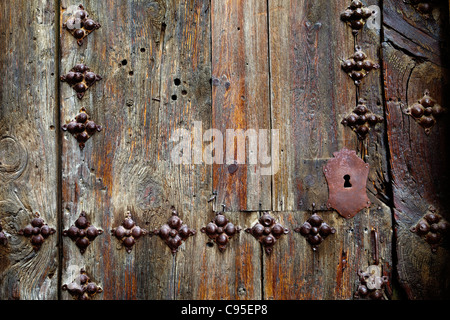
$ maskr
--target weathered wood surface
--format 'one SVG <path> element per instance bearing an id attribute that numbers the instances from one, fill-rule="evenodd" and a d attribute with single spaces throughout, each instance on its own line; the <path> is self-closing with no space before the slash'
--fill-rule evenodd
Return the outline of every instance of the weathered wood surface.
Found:
<path id="1" fill-rule="evenodd" d="M 351 299 L 359 283 L 357 272 L 374 263 L 371 230 L 378 230 L 380 264 L 390 281 L 385 291 L 386 298 L 396 297 L 392 290 L 397 277 L 408 298 L 422 299 L 447 297 L 448 248 L 440 247 L 435 255 L 423 240 L 409 231 L 432 203 L 449 220 L 445 212 L 448 174 L 445 130 L 448 120 L 441 120 L 429 136 L 402 110 L 429 89 L 441 105 L 446 106 L 447 68 L 440 40 L 444 39 L 448 9 L 445 4 L 425 17 L 409 4 L 391 0 L 383 1 L 383 30 L 368 24 L 354 38 L 349 27 L 338 17 L 351 1 L 225 0 L 83 1 L 84 8 L 103 26 L 88 36 L 80 47 L 62 24 L 74 4 L 68 0 L 0 3 L 0 38 L 7 48 L 0 53 L 1 64 L 7 76 L 0 86 L 0 222 L 10 238 L 7 247 L 0 245 L 0 299 L 72 299 L 60 286 L 71 282 L 82 267 L 104 290 L 95 299 Z M 370 167 L 367 192 L 372 205 L 348 220 L 327 208 L 328 190 L 322 168 L 342 147 L 353 149 Z M 260 174 L 267 164 L 249 164 L 250 138 L 246 144 L 245 164 L 237 164 L 237 170 L 226 163 L 226 129 L 279 129 L 279 146 L 268 136 L 269 155 L 281 160 L 273 176 Z M 144 236 L 128 254 L 110 231 L 122 223 L 128 210 L 137 224 L 151 232 L 169 219 L 173 205 L 184 222 L 197 231 L 173 254 L 159 237 Z M 359 98 L 364 98 L 370 111 L 385 118 L 362 143 L 340 120 L 354 109 Z M 291 231 L 277 241 L 270 256 L 245 229 L 254 225 L 265 210 Z M 304 237 L 293 231 L 309 217 L 313 202 L 322 218 L 337 230 L 314 253 Z M 221 253 L 200 230 L 224 208 L 226 217 L 242 229 Z M 358 88 L 341 69 L 340 61 L 353 55 L 356 43 L 374 61 L 382 64 L 382 69 L 372 71 Z M 71 134 L 59 128 L 74 117 L 83 106 L 103 130 L 89 139 L 82 151 Z M 79 63 L 84 63 L 103 77 L 79 100 L 72 89 L 58 78 Z M 62 231 L 72 226 L 83 209 L 93 225 L 105 231 L 82 253 Z M 57 230 L 35 254 L 28 240 L 18 234 L 36 211 Z M 209 164 L 195 152 L 210 152 L 210 137 L 202 135 L 210 128 L 218 129 L 224 136 L 223 164 Z M 378 0 L 366 0 L 364 5 L 382 5 Z M 184 142 L 191 148 L 173 150 Z M 173 135 L 182 128 L 183 139 Z M 206 141 L 202 146 L 195 141 L 203 137 Z"/>
<path id="2" fill-rule="evenodd" d="M 385 99 L 387 108 L 387 122 L 395 218 L 397 267 L 399 280 L 409 299 L 443 299 L 449 297 L 448 277 L 449 273 L 449 263 L 448 246 L 439 247 L 436 253 L 432 253 L 429 244 L 410 230 L 423 216 L 432 204 L 444 218 L 449 219 L 447 210 L 449 197 L 448 180 L 449 173 L 448 164 L 449 158 L 448 149 L 448 118 L 439 119 L 429 135 L 425 134 L 424 129 L 409 116 L 404 113 L 404 109 L 421 99 L 425 90 L 429 90 L 431 95 L 442 106 L 448 106 L 448 62 L 443 58 L 448 54 L 444 50 L 448 48 L 447 30 L 448 26 L 448 8 L 445 3 L 428 15 L 423 15 L 410 5 L 393 1 L 384 1 L 384 30 L 383 59 Z"/>
<path id="3" fill-rule="evenodd" d="M 53 1 L 17 1 L 14 4 L 5 1 L 0 4 L 0 41 L 2 45 L 0 56 L 0 63 L 3 75 L 0 85 L 0 223 L 8 237 L 8 244 L 4 246 L 0 245 L 0 298 L 5 299 L 56 299 L 58 292 L 58 234 L 52 234 L 44 243 L 39 251 L 34 252 L 29 239 L 18 234 L 20 229 L 28 225 L 37 211 L 50 227 L 58 228 L 58 200 L 57 196 L 58 174 L 58 149 L 57 145 L 58 121 L 56 80 L 58 73 L 56 69 L 56 31 L 55 7 Z"/>
<path id="4" fill-rule="evenodd" d="M 272 256 L 264 259 L 264 291 L 266 299 L 351 299 L 359 283 L 357 272 L 374 263 L 371 257 L 370 230 L 375 228 L 383 241 L 378 245 L 384 274 L 390 275 L 392 267 L 391 252 L 392 237 L 390 207 L 384 202 L 390 197 L 384 190 L 388 180 L 383 139 L 384 130 L 382 124 L 372 131 L 364 142 L 359 142 L 354 132 L 341 124 L 342 119 L 354 109 L 359 98 L 364 98 L 370 111 L 382 116 L 380 72 L 375 69 L 364 79 L 358 89 L 346 73 L 341 70 L 340 62 L 354 54 L 355 44 L 359 44 L 369 57 L 378 63 L 379 31 L 365 26 L 355 40 L 350 29 L 338 16 L 348 7 L 349 1 L 316 2 L 304 1 L 270 1 L 269 6 L 269 24 L 273 128 L 280 129 L 280 172 L 273 176 L 273 198 L 274 210 L 279 211 L 279 217 L 291 231 L 286 242 L 282 241 Z M 334 211 L 327 211 L 328 189 L 322 168 L 335 152 L 344 147 L 355 150 L 371 166 L 367 188 L 372 208 L 362 210 L 353 219 L 345 220 Z M 328 224 L 335 227 L 338 232 L 325 240 L 315 254 L 304 238 L 291 230 L 302 225 L 308 218 L 313 204 Z M 366 5 L 379 4 L 375 1 Z"/>
<path id="5" fill-rule="evenodd" d="M 254 132 L 259 133 L 261 129 L 270 130 L 269 71 L 267 6 L 266 2 L 258 0 L 244 1 L 212 1 L 211 17 L 212 69 L 213 128 L 220 130 L 224 136 L 223 164 L 213 164 L 213 187 L 217 194 L 217 202 L 225 205 L 227 211 L 271 210 L 271 174 L 262 175 L 260 171 L 267 167 L 261 164 L 257 144 L 261 148 L 259 141 L 248 138 L 247 142 L 239 143 L 244 134 Z M 233 148 L 229 142 L 235 142 L 227 140 L 227 130 L 242 130 L 241 138 L 236 138 L 236 144 L 246 146 L 247 151 L 244 158 L 237 145 Z M 237 172 L 230 169 L 237 164 Z M 270 146 L 270 135 L 267 139 L 267 145 Z M 252 159 L 256 156 L 258 161 Z"/>

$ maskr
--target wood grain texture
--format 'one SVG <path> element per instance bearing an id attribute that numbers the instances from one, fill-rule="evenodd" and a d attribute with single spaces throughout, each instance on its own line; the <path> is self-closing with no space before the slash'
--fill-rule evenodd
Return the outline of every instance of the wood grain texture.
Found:
<path id="1" fill-rule="evenodd" d="M 53 1 L 10 1 L 0 3 L 0 40 L 2 47 L 0 54 L 0 63 L 3 74 L 3 79 L 0 84 L 0 222 L 9 239 L 7 246 L 0 246 L 0 299 L 56 299 L 58 292 L 57 286 L 58 252 L 57 246 L 58 237 L 55 233 L 46 240 L 39 251 L 33 251 L 29 238 L 19 235 L 18 231 L 28 225 L 36 212 L 52 227 L 57 228 L 57 187 L 58 183 L 56 130 L 57 124 L 57 107 L 55 83 L 57 76 L 55 64 L 56 44 L 55 6 Z"/>
<path id="2" fill-rule="evenodd" d="M 440 247 L 434 255 L 425 240 L 408 230 L 417 223 L 427 211 L 429 205 L 434 205 L 448 221 L 447 209 L 449 192 L 446 182 L 449 172 L 447 163 L 449 158 L 447 133 L 448 119 L 440 119 L 429 135 L 425 134 L 424 129 L 409 116 L 404 113 L 404 109 L 419 100 L 427 88 L 440 105 L 448 105 L 448 69 L 442 67 L 440 58 L 446 54 L 437 39 L 446 40 L 443 34 L 448 26 L 448 9 L 445 4 L 441 7 L 434 10 L 432 16 L 424 16 L 410 6 L 387 0 L 384 8 L 385 16 L 389 18 L 385 23 L 389 24 L 391 20 L 399 20 L 397 24 L 385 28 L 385 41 L 383 45 L 383 60 L 385 95 L 387 110 L 387 122 L 394 201 L 397 263 L 399 280 L 409 299 L 444 299 L 449 296 L 448 277 L 448 246 Z M 417 34 L 424 36 L 411 37 L 411 30 L 418 30 Z"/>
<path id="3" fill-rule="evenodd" d="M 269 69 L 267 16 L 267 2 L 257 0 L 245 1 L 230 0 L 226 1 L 213 0 L 211 4 L 212 72 L 213 128 L 220 130 L 224 137 L 223 164 L 213 164 L 213 187 L 217 194 L 218 203 L 226 205 L 226 211 L 246 211 L 271 209 L 271 175 L 261 175 L 262 166 L 259 156 L 256 162 L 250 159 L 259 152 L 255 142 L 250 139 L 243 143 L 246 147 L 245 159 L 239 159 L 238 148 L 226 143 L 226 130 L 242 130 L 244 134 L 254 130 L 257 134 L 262 129 L 270 130 Z M 238 170 L 233 173 L 228 170 L 230 163 L 225 159 L 237 160 Z M 270 136 L 266 145 L 270 146 Z M 226 148 L 232 154 L 227 155 Z"/>

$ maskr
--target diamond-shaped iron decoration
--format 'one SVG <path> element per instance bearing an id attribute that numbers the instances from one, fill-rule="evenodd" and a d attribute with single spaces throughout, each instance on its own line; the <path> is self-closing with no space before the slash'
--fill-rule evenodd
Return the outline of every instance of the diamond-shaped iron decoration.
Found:
<path id="1" fill-rule="evenodd" d="M 363 6 L 362 2 L 358 0 L 353 0 L 350 5 L 345 11 L 340 14 L 341 20 L 349 24 L 352 29 L 352 34 L 357 35 L 359 31 L 363 28 L 365 24 L 367 19 L 371 17 L 372 13 L 372 10 Z"/>
<path id="2" fill-rule="evenodd" d="M 82 254 L 84 253 L 92 241 L 94 241 L 97 236 L 103 233 L 103 230 L 97 228 L 91 225 L 87 218 L 86 212 L 82 211 L 78 218 L 75 222 L 75 225 L 73 225 L 68 229 L 63 231 L 63 236 L 68 236 L 71 240 L 75 242 L 76 245 L 79 249 Z"/>
<path id="3" fill-rule="evenodd" d="M 355 85 L 359 86 L 363 78 L 367 76 L 369 72 L 380 67 L 379 64 L 374 63 L 372 60 L 368 59 L 366 54 L 362 51 L 360 46 L 355 46 L 355 52 L 352 56 L 345 60 L 341 61 L 341 67 L 355 83 Z"/>
<path id="4" fill-rule="evenodd" d="M 273 251 L 273 247 L 276 242 L 282 235 L 287 234 L 289 230 L 278 223 L 276 223 L 275 219 L 268 213 L 264 213 L 259 219 L 259 221 L 252 227 L 244 230 L 249 233 L 259 241 L 263 246 L 266 253 L 269 254 Z"/>
<path id="5" fill-rule="evenodd" d="M 313 251 L 317 251 L 318 247 L 324 240 L 326 238 L 330 235 L 336 233 L 335 227 L 331 227 L 323 221 L 323 218 L 314 212 L 314 204 L 313 207 L 313 213 L 302 226 L 294 229 L 295 232 L 298 232 L 307 239 L 308 242 L 311 246 Z"/>
<path id="6" fill-rule="evenodd" d="M 120 241 L 125 248 L 128 253 L 130 253 L 137 240 L 148 233 L 148 231 L 136 225 L 135 221 L 131 218 L 131 214 L 128 210 L 126 217 L 120 226 L 116 228 L 112 229 L 111 233 Z"/>
<path id="7" fill-rule="evenodd" d="M 77 44 L 81 46 L 83 44 L 83 40 L 92 32 L 100 28 L 101 26 L 100 24 L 89 18 L 89 15 L 81 3 L 73 13 L 69 13 L 70 15 L 63 25 L 63 28 L 67 29 L 77 41 Z"/>
<path id="8" fill-rule="evenodd" d="M 216 213 L 216 218 L 205 226 L 206 227 L 201 228 L 201 232 L 205 233 L 211 239 L 217 244 L 220 251 L 223 252 L 226 248 L 229 241 L 236 233 L 241 231 L 241 229 L 238 225 L 237 227 L 226 218 L 223 213 Z"/>
<path id="9" fill-rule="evenodd" d="M 381 266 L 377 265 L 371 265 L 364 271 L 358 271 L 358 273 L 360 284 L 357 289 L 354 295 L 355 298 L 363 298 L 375 300 L 380 300 L 384 299 L 383 289 L 388 281 L 388 277 L 380 275 L 382 274 Z"/>
<path id="10" fill-rule="evenodd" d="M 439 245 L 442 244 L 443 236 L 447 234 L 450 227 L 450 225 L 442 216 L 438 214 L 436 208 L 430 206 L 427 212 L 421 220 L 414 226 L 410 230 L 415 233 L 424 238 L 427 243 L 431 246 L 431 252 L 436 253 Z"/>
<path id="11" fill-rule="evenodd" d="M 74 279 L 70 284 L 64 284 L 62 287 L 63 290 L 67 290 L 72 297 L 77 300 L 89 300 L 94 297 L 98 293 L 100 293 L 104 290 L 92 281 L 84 269 L 81 269 L 79 276 Z"/>
<path id="12" fill-rule="evenodd" d="M 34 250 L 37 251 L 39 250 L 44 242 L 48 237 L 57 231 L 53 228 L 49 227 L 40 216 L 36 211 L 35 218 L 32 219 L 31 223 L 24 228 L 19 230 L 18 234 L 29 238 Z"/>
<path id="13" fill-rule="evenodd" d="M 168 246 L 171 250 L 173 255 L 176 253 L 180 245 L 190 237 L 196 234 L 195 230 L 191 229 L 180 219 L 176 210 L 172 206 L 172 216 L 168 219 L 167 224 L 165 224 L 159 229 L 154 231 L 153 234 L 159 236 Z"/>
<path id="14" fill-rule="evenodd" d="M 68 83 L 76 93 L 77 96 L 80 100 L 84 96 L 86 91 L 98 81 L 99 81 L 103 78 L 101 76 L 91 71 L 90 72 L 90 68 L 83 64 L 76 64 L 67 74 L 60 77 L 60 81 Z"/>
<path id="15" fill-rule="evenodd" d="M 373 127 L 378 123 L 383 122 L 383 118 L 374 114 L 367 108 L 363 99 L 359 99 L 358 104 L 351 114 L 350 114 L 343 119 L 341 123 L 345 125 L 350 127 L 357 135 L 360 140 L 364 140 L 367 136 L 369 132 L 371 127 Z"/>
<path id="16" fill-rule="evenodd" d="M 99 132 L 102 130 L 102 126 L 98 125 L 93 121 L 91 120 L 84 107 L 82 107 L 78 115 L 76 115 L 74 119 L 67 123 L 62 126 L 62 130 L 71 133 L 75 137 L 79 144 L 80 149 L 83 149 L 85 146 L 85 142 L 93 135 L 97 132 Z"/>
<path id="17" fill-rule="evenodd" d="M 355 151 L 344 148 L 337 152 L 333 153 L 334 157 L 327 162 L 323 169 L 327 181 L 329 192 L 327 207 L 335 209 L 341 216 L 347 219 L 351 218 L 364 208 L 369 208 L 371 204 L 367 196 L 366 187 L 369 170 L 369 165 L 356 155 Z"/>
<path id="18" fill-rule="evenodd" d="M 424 128 L 426 134 L 429 134 L 431 132 L 431 128 L 435 125 L 437 119 L 441 117 L 446 111 L 446 110 L 437 103 L 435 99 L 430 96 L 429 90 L 425 90 L 424 95 L 421 99 L 406 109 L 404 112 L 409 115 L 413 117 L 416 122 Z"/>
<path id="19" fill-rule="evenodd" d="M 8 242 L 7 236 L 6 235 L 3 231 L 3 228 L 1 224 L 0 225 L 0 245 L 6 246 Z"/>

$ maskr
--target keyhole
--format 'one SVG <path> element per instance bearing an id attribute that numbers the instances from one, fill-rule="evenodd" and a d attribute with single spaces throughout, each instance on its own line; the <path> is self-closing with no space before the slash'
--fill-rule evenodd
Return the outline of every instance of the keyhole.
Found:
<path id="1" fill-rule="evenodd" d="M 345 181 L 344 184 L 344 188 L 351 188 L 352 186 L 350 182 L 350 175 L 346 174 L 348 175 L 346 175 L 343 177 Z"/>

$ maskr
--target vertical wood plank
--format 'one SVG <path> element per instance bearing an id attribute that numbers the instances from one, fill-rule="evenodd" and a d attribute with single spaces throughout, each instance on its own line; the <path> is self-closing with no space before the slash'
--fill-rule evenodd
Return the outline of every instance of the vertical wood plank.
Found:
<path id="1" fill-rule="evenodd" d="M 266 299 L 352 299 L 358 284 L 358 272 L 374 262 L 371 256 L 370 229 L 376 229 L 380 237 L 379 253 L 384 274 L 390 277 L 392 268 L 391 249 L 392 238 L 387 166 L 382 125 L 371 132 L 364 142 L 359 141 L 353 131 L 341 124 L 342 119 L 354 109 L 359 98 L 366 98 L 368 109 L 382 116 L 380 71 L 372 71 L 362 82 L 358 89 L 342 69 L 340 62 L 354 54 L 356 44 L 360 45 L 372 61 L 378 62 L 380 38 L 379 30 L 366 27 L 354 38 L 349 27 L 340 20 L 340 13 L 348 7 L 350 1 L 319 2 L 299 1 L 270 1 L 269 6 L 269 24 L 273 127 L 280 130 L 280 172 L 273 177 L 273 207 L 278 217 L 291 231 L 286 239 L 280 241 L 278 249 L 274 248 L 272 255 L 264 257 L 264 291 Z M 367 191 L 372 207 L 360 211 L 353 219 L 343 219 L 334 211 L 327 211 L 328 190 L 322 168 L 335 152 L 344 147 L 355 150 L 371 167 Z M 316 253 L 312 251 L 305 238 L 291 230 L 302 225 L 308 218 L 313 204 L 326 222 L 336 228 L 336 233 L 325 240 Z M 368 1 L 365 5 L 374 5 L 377 1 Z M 388 285 L 387 298 L 392 289 Z"/>
<path id="2" fill-rule="evenodd" d="M 383 15 L 384 38 L 383 49 L 383 70 L 385 97 L 387 112 L 387 122 L 394 203 L 397 265 L 399 281 L 409 299 L 444 299 L 449 297 L 448 275 L 449 271 L 448 261 L 449 257 L 446 242 L 434 253 L 422 237 L 410 231 L 425 214 L 429 206 L 433 205 L 446 220 L 450 218 L 445 209 L 448 205 L 449 190 L 446 182 L 449 176 L 448 163 L 449 158 L 447 133 L 448 119 L 439 119 L 428 136 L 422 127 L 412 118 L 404 113 L 405 109 L 422 98 L 425 90 L 429 90 L 432 97 L 442 106 L 447 106 L 449 99 L 448 92 L 448 64 L 445 58 L 447 54 L 444 43 L 448 45 L 448 36 L 445 32 L 448 27 L 448 11 L 447 2 L 435 7 L 431 14 L 425 15 L 420 13 L 411 5 L 390 0 L 384 2 Z"/>
<path id="3" fill-rule="evenodd" d="M 246 130 L 253 130 L 257 133 L 262 129 L 270 129 L 269 71 L 268 54 L 267 5 L 265 1 L 239 1 L 235 0 L 221 1 L 213 0 L 211 13 L 212 45 L 212 85 L 213 113 L 213 128 L 220 130 L 224 136 L 223 164 L 213 164 L 213 187 L 217 194 L 218 203 L 226 205 L 226 211 L 240 211 L 267 210 L 271 208 L 271 176 L 262 174 L 263 165 L 258 161 L 250 160 L 259 152 L 256 144 L 250 139 L 245 143 L 246 147 L 245 163 L 240 163 L 239 154 L 237 149 L 226 143 L 226 130 L 243 130 L 242 134 L 252 132 Z M 237 171 L 233 168 L 236 164 L 226 162 L 227 155 L 226 149 L 229 150 L 228 158 L 237 161 Z"/>
<path id="4" fill-rule="evenodd" d="M 81 152 L 75 139 L 67 133 L 63 133 L 62 166 L 62 177 L 63 228 L 67 229 L 75 221 L 82 210 L 86 211 L 93 225 L 106 231 L 94 241 L 82 256 L 70 238 L 64 238 L 64 254 L 62 283 L 72 282 L 72 273 L 79 267 L 84 267 L 93 280 L 105 289 L 100 299 L 167 299 L 173 297 L 170 289 L 173 285 L 172 258 L 166 255 L 164 244 L 153 238 L 145 237 L 139 240 L 130 254 L 120 247 L 118 240 L 111 236 L 110 231 L 122 223 L 128 209 L 138 225 L 149 230 L 155 229 L 166 221 L 168 192 L 163 169 L 159 169 L 159 145 L 165 141 L 165 137 L 161 136 L 159 118 L 166 112 L 160 108 L 161 65 L 163 52 L 164 20 L 166 9 L 165 1 L 111 1 L 103 2 L 85 1 L 84 6 L 92 18 L 103 26 L 89 35 L 82 46 L 78 46 L 72 36 L 65 30 L 61 30 L 61 74 L 66 74 L 76 63 L 84 63 L 104 78 L 89 89 L 82 101 L 78 99 L 71 88 L 65 83 L 61 83 L 61 117 L 63 122 L 71 120 L 83 106 L 95 122 L 103 126 L 103 130 L 88 140 L 85 147 Z M 72 3 L 68 1 L 61 1 L 61 13 L 63 17 Z M 69 299 L 69 295 L 64 291 L 62 298 Z"/>
<path id="5" fill-rule="evenodd" d="M 56 299 L 58 295 L 57 285 L 58 281 L 58 235 L 54 234 L 46 239 L 39 251 L 34 252 L 29 238 L 19 235 L 19 230 L 28 225 L 37 211 L 50 227 L 57 229 L 58 221 L 57 197 L 58 175 L 58 147 L 56 142 L 57 110 L 55 83 L 57 76 L 56 63 L 56 42 L 55 5 L 54 1 L 9 1 L 0 3 L 0 40 L 2 47 L 0 54 L 0 64 L 3 74 L 3 79 L 0 84 L 0 223 L 8 238 L 8 243 L 4 246 L 0 245 L 0 299 Z"/>
<path id="6" fill-rule="evenodd" d="M 273 178 L 273 207 L 275 211 L 309 210 L 313 202 L 322 205 L 327 202 L 327 189 L 321 168 L 327 159 L 344 145 L 353 150 L 356 146 L 356 141 L 352 132 L 347 130 L 340 124 L 341 118 L 354 105 L 356 93 L 355 86 L 346 74 L 340 69 L 340 59 L 345 59 L 354 53 L 354 44 L 351 29 L 339 20 L 339 12 L 347 7 L 348 1 L 319 2 L 297 1 L 269 1 L 269 22 L 270 44 L 272 118 L 273 128 L 280 130 L 280 170 Z"/>

